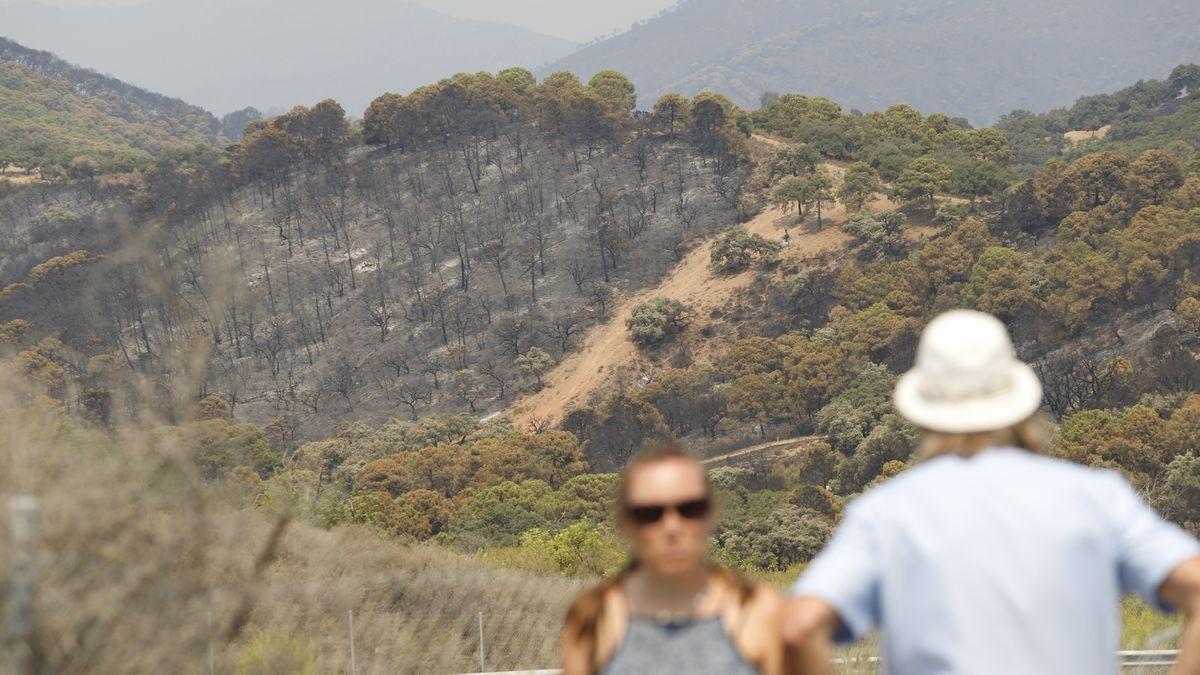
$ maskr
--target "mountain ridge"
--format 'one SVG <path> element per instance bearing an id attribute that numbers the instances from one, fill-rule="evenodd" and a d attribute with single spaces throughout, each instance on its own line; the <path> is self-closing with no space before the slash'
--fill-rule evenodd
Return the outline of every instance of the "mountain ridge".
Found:
<path id="1" fill-rule="evenodd" d="M 1177 28 L 1200 22 L 1200 8 L 1165 0 L 1152 12 L 1101 0 L 1077 0 L 1048 10 L 1027 0 L 999 9 L 961 0 L 934 0 L 913 4 L 823 3 L 802 8 L 790 0 L 760 0 L 739 4 L 736 12 L 714 0 L 690 0 L 673 11 L 611 39 L 584 48 L 547 66 L 543 71 L 571 70 L 585 77 L 604 67 L 625 72 L 643 93 L 638 106 L 648 109 L 659 95 L 673 90 L 688 96 L 703 90 L 721 91 L 743 107 L 754 107 L 763 91 L 795 91 L 826 97 L 866 112 L 903 101 L 923 111 L 969 117 L 976 124 L 989 123 L 1013 108 L 1043 110 L 1071 103 L 1067 98 L 1110 89 L 1159 74 L 1179 62 L 1194 61 L 1200 53 L 1200 41 Z"/>
<path id="2" fill-rule="evenodd" d="M 538 66 L 570 51 L 575 43 L 505 24 L 456 19 L 415 3 L 388 3 L 377 0 L 354 0 L 334 6 L 315 2 L 300 2 L 282 14 L 263 1 L 237 2 L 225 0 L 206 4 L 151 2 L 136 6 L 55 8 L 27 1 L 4 4 L 6 32 L 19 41 L 52 51 L 71 61 L 84 62 L 127 81 L 191 101 L 221 114 L 248 106 L 283 110 L 331 97 L 342 103 L 353 115 L 360 115 L 372 98 L 383 91 L 406 91 L 461 71 L 497 70 L 513 65 Z"/>

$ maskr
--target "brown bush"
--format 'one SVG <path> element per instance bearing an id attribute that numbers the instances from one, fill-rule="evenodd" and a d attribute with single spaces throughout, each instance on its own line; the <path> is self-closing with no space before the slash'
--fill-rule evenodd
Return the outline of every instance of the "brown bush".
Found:
<path id="1" fill-rule="evenodd" d="M 151 421 L 117 420 L 112 433 L 84 428 L 66 416 L 61 407 L 38 402 L 40 393 L 13 393 L 23 377 L 9 367 L 0 378 L 11 385 L 0 391 L 0 506 L 19 493 L 40 499 L 41 529 L 37 550 L 36 640 L 44 673 L 206 671 L 210 642 L 217 672 L 232 672 L 241 663 L 263 659 L 263 647 L 250 645 L 257 635 L 280 636 L 314 654 L 319 672 L 349 671 L 347 611 L 354 610 L 358 672 L 460 672 L 478 667 L 477 613 L 483 611 L 488 668 L 533 668 L 555 664 L 558 623 L 577 582 L 495 569 L 441 548 L 407 545 L 358 526 L 326 530 L 286 519 L 262 509 L 237 509 L 224 493 L 238 491 L 237 481 L 205 484 L 188 453 L 171 434 L 150 433 Z M 8 516 L 0 520 L 0 570 L 10 570 Z M 237 470 L 234 477 L 252 479 L 254 471 Z M 0 592 L 7 591 L 7 574 L 0 576 Z M 0 661 L 10 663 L 12 654 L 0 652 Z"/>

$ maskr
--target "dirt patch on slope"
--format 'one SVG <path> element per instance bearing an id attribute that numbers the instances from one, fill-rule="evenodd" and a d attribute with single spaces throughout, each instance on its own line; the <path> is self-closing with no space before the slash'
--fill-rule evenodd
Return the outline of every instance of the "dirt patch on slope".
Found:
<path id="1" fill-rule="evenodd" d="M 558 422 L 567 408 L 585 403 L 590 394 L 612 380 L 629 381 L 648 373 L 652 367 L 629 338 L 626 324 L 635 305 L 651 297 L 664 297 L 678 300 L 689 306 L 696 320 L 688 332 L 701 329 L 713 311 L 722 307 L 753 282 L 759 271 L 752 269 L 736 274 L 720 274 L 710 268 L 711 237 L 689 252 L 659 285 L 632 295 L 617 306 L 608 320 L 587 331 L 579 349 L 566 357 L 544 378 L 545 388 L 517 401 L 510 412 L 515 423 Z M 781 260 L 801 264 L 844 249 L 850 238 L 834 225 L 841 219 L 840 209 L 831 209 L 823 229 L 807 229 L 797 223 L 794 216 L 783 214 L 777 207 L 771 207 L 743 225 L 749 232 L 780 241 L 786 229 L 791 237 L 790 244 L 781 252 Z"/>
<path id="2" fill-rule="evenodd" d="M 1105 138 L 1112 125 L 1105 125 L 1095 130 L 1076 130 L 1068 131 L 1063 134 L 1068 146 L 1073 146 L 1086 141 L 1099 138 Z"/>
<path id="3" fill-rule="evenodd" d="M 11 166 L 6 167 L 3 173 L 0 173 L 0 181 L 6 181 L 13 185 L 26 184 L 36 182 L 40 180 L 37 175 L 29 171 Z"/>
<path id="4" fill-rule="evenodd" d="M 691 308 L 694 319 L 685 336 L 693 348 L 692 357 L 698 361 L 710 361 L 718 357 L 725 344 L 703 338 L 704 327 L 718 321 L 709 317 L 751 286 L 759 273 L 755 268 L 733 275 L 715 272 L 709 265 L 713 237 L 704 241 L 687 253 L 663 281 L 656 286 L 634 294 L 617 305 L 608 320 L 589 329 L 577 350 L 569 354 L 543 378 L 545 385 L 542 390 L 520 398 L 508 409 L 508 414 L 517 426 L 558 423 L 567 409 L 587 403 L 594 393 L 606 386 L 617 387 L 649 376 L 659 367 L 643 355 L 629 338 L 626 324 L 636 304 L 654 296 L 679 300 Z M 780 265 L 804 267 L 819 263 L 831 255 L 845 252 L 852 239 L 837 227 L 848 216 L 840 203 L 823 210 L 823 227 L 818 229 L 812 212 L 802 221 L 794 214 L 786 214 L 778 207 L 771 206 L 743 225 L 748 232 L 778 241 L 787 233 L 791 241 L 780 253 Z M 840 185 L 845 172 L 844 163 L 827 162 L 819 168 L 833 179 L 835 186 Z M 897 208 L 894 202 L 880 194 L 867 207 L 873 212 Z M 768 146 L 780 146 L 782 141 L 756 134 L 752 139 Z M 914 235 L 920 239 L 929 233 L 919 232 Z"/>

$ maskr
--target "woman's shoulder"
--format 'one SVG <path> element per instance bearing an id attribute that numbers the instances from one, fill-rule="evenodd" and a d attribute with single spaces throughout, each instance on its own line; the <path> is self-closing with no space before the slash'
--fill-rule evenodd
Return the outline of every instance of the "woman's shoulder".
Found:
<path id="1" fill-rule="evenodd" d="M 621 585 L 618 579 L 606 579 L 584 588 L 575 595 L 568 608 L 567 615 L 567 624 L 587 624 L 595 622 L 598 618 L 621 606 Z"/>
<path id="2" fill-rule="evenodd" d="M 610 659 L 624 635 L 624 624 L 627 619 L 619 577 L 603 581 L 586 588 L 576 595 L 568 609 L 563 634 L 565 652 L 564 673 L 593 672 Z"/>
<path id="3" fill-rule="evenodd" d="M 731 636 L 739 652 L 762 673 L 779 673 L 782 661 L 782 643 L 779 628 L 784 602 L 783 594 L 773 586 L 744 579 L 739 590 L 743 595 L 735 622 L 736 627 Z"/>
<path id="4" fill-rule="evenodd" d="M 752 619 L 759 621 L 774 621 L 778 616 L 784 604 L 783 594 L 777 589 L 767 584 L 759 582 L 750 582 L 749 592 L 745 601 L 745 608 L 748 619 Z"/>

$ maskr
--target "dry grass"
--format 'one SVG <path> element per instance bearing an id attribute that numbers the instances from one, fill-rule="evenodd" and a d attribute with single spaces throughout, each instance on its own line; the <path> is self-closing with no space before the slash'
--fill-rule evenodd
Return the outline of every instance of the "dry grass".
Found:
<path id="1" fill-rule="evenodd" d="M 5 370 L 0 398 L 0 506 L 19 493 L 37 495 L 42 509 L 36 604 L 36 643 L 45 673 L 208 672 L 210 643 L 216 672 L 268 672 L 272 663 L 312 663 L 318 672 L 349 671 L 348 610 L 354 610 L 358 672 L 458 672 L 478 669 L 478 612 L 483 611 L 488 668 L 513 669 L 555 664 L 558 625 L 578 581 L 496 569 L 444 549 L 408 545 L 356 526 L 324 530 L 251 507 L 237 508 L 228 498 L 233 490 L 203 485 L 181 449 L 163 446 L 147 421 L 126 424 L 112 434 L 80 428 L 52 404 L 32 403 L 11 392 L 23 377 Z M 0 518 L 0 570 L 8 571 L 11 553 L 8 517 Z M 8 574 L 0 574 L 0 592 L 7 594 Z M 10 663 L 11 654 L 0 654 L 1 663 Z"/>

